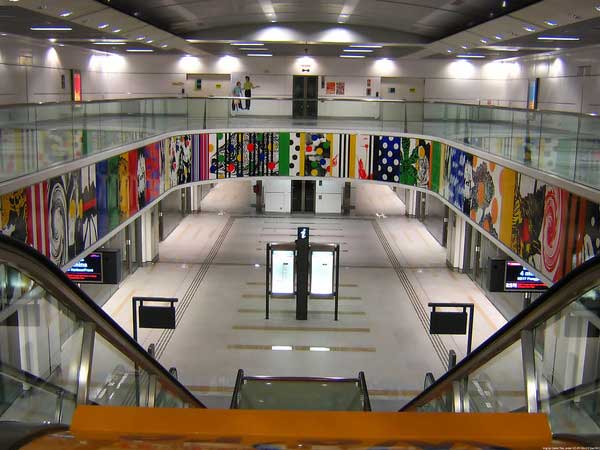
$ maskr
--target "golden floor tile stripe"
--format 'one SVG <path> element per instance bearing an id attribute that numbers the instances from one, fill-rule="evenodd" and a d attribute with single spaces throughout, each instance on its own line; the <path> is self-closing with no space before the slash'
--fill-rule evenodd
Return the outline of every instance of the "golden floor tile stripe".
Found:
<path id="1" fill-rule="evenodd" d="M 358 287 L 358 284 L 346 283 L 340 283 L 339 286 L 342 287 Z"/>
<path id="2" fill-rule="evenodd" d="M 273 350 L 273 345 L 260 345 L 238 344 L 231 344 L 226 347 L 231 350 L 259 350 L 280 351 L 282 350 Z M 328 347 L 330 352 L 376 352 L 376 347 Z M 310 351 L 311 346 L 288 346 L 292 349 L 287 351 Z M 313 349 L 319 347 L 312 347 Z"/>
<path id="3" fill-rule="evenodd" d="M 257 308 L 242 308 L 237 310 L 240 313 L 257 313 L 264 314 L 265 312 L 264 307 L 263 309 Z M 338 314 L 341 315 L 345 315 L 366 316 L 366 312 L 362 311 L 339 311 Z M 270 313 L 285 313 L 294 314 L 296 310 L 290 309 L 270 309 Z M 309 314 L 332 314 L 332 311 L 325 311 L 319 310 L 317 311 L 313 310 L 309 310 Z"/>
<path id="4" fill-rule="evenodd" d="M 226 393 L 231 394 L 235 388 L 226 386 L 204 386 L 186 385 L 187 389 L 194 392 L 213 393 Z"/>
<path id="5" fill-rule="evenodd" d="M 231 329 L 241 331 L 287 331 L 296 332 L 300 331 L 319 332 L 350 332 L 369 333 L 371 328 L 355 328 L 349 327 L 345 328 L 339 327 L 298 327 L 276 326 L 264 326 L 242 325 L 234 325 Z"/>
<path id="6" fill-rule="evenodd" d="M 264 282 L 256 281 L 257 282 L 253 281 L 246 282 L 247 285 L 266 285 L 266 282 L 262 281 Z"/>

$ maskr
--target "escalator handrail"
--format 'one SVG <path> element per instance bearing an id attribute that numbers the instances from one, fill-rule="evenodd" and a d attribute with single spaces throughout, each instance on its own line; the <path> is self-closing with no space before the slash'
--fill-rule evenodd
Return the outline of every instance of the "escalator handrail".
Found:
<path id="1" fill-rule="evenodd" d="M 71 400 L 76 401 L 76 394 L 35 375 L 27 371 L 10 365 L 0 361 L 0 375 L 4 375 L 15 380 L 15 381 L 28 384 L 36 388 L 57 396 L 62 396 Z"/>
<path id="2" fill-rule="evenodd" d="M 230 406 L 230 409 L 239 409 L 239 399 L 238 399 L 244 380 L 244 373 L 243 369 L 239 369 L 237 374 L 236 379 L 235 385 Z"/>
<path id="3" fill-rule="evenodd" d="M 325 377 L 313 377 L 291 376 L 244 376 L 244 381 L 276 381 L 283 382 L 287 381 L 292 382 L 327 382 L 334 383 L 338 382 L 343 383 L 355 383 L 360 382 L 358 378 Z"/>
<path id="4" fill-rule="evenodd" d="M 358 384 L 363 394 L 363 410 L 366 411 L 371 411 L 371 405 L 367 386 L 366 381 L 365 375 L 363 371 L 360 371 L 358 375 Z"/>
<path id="5" fill-rule="evenodd" d="M 31 247 L 10 237 L 0 234 L 0 262 L 5 262 L 19 270 L 45 289 L 48 293 L 74 313 L 81 320 L 94 323 L 96 331 L 133 362 L 146 371 L 157 376 L 157 381 L 177 395 L 186 403 L 193 407 L 206 408 L 181 382 L 175 378 L 159 363 L 148 355 L 146 351 L 84 292 L 66 276 L 64 272 L 46 257 Z"/>
<path id="6" fill-rule="evenodd" d="M 447 392 L 451 391 L 453 382 L 462 380 L 520 339 L 522 331 L 534 328 L 553 316 L 594 287 L 600 285 L 600 255 L 592 258 L 576 268 L 552 286 L 530 305 L 508 322 L 454 367 L 443 375 L 433 384 L 418 395 L 400 409 L 400 411 L 410 411 L 426 404 Z"/>

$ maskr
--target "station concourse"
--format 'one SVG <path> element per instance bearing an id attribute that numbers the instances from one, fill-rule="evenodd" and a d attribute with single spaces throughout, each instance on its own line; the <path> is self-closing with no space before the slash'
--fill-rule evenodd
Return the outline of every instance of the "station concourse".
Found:
<path id="1" fill-rule="evenodd" d="M 598 316 L 600 229 L 597 32 L 600 6 L 589 0 L 431 1 L 420 3 L 361 0 L 314 2 L 266 0 L 221 2 L 12 0 L 0 3 L 0 159 L 0 440 L 10 448 L 114 448 L 132 444 L 159 448 L 334 447 L 431 448 L 565 448 L 597 445 L 599 433 L 600 320 Z"/>

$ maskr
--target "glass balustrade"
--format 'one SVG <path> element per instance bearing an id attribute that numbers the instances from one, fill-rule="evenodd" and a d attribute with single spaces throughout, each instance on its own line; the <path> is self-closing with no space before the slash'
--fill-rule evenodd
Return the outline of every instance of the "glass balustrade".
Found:
<path id="1" fill-rule="evenodd" d="M 296 100 L 289 97 L 252 97 L 249 110 L 245 100 L 232 97 L 190 97 L 111 100 L 76 103 L 37 104 L 0 107 L 0 181 L 18 177 L 124 145 L 132 144 L 167 132 L 231 128 L 325 128 L 347 130 L 351 132 L 395 132 L 427 135 L 494 154 L 520 164 L 595 188 L 600 188 L 600 178 L 596 176 L 600 165 L 600 118 L 587 115 L 549 111 L 533 111 L 512 108 L 435 102 L 408 102 L 380 99 L 329 97 L 316 100 Z"/>
<path id="2" fill-rule="evenodd" d="M 88 298 L 65 278 L 58 269 L 52 270 L 47 260 L 2 235 L 0 239 L 0 420 L 11 420 L 32 423 L 70 423 L 76 404 L 87 404 L 156 407 L 202 407 L 195 397 L 141 348 Z M 17 264 L 14 257 L 14 244 L 20 252 Z"/>

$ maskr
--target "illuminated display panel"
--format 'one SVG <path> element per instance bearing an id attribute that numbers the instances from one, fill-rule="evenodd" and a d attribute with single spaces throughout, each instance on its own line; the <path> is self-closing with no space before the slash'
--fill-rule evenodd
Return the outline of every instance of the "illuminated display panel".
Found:
<path id="1" fill-rule="evenodd" d="M 103 262 L 102 253 L 91 253 L 73 265 L 66 273 L 69 279 L 75 282 L 84 283 L 103 283 Z"/>
<path id="2" fill-rule="evenodd" d="M 545 291 L 547 288 L 544 283 L 525 267 L 519 263 L 514 261 L 506 261 L 505 280 L 505 291 L 511 292 Z"/>
<path id="3" fill-rule="evenodd" d="M 288 250 L 273 250 L 272 255 L 272 285 L 271 292 L 274 294 L 294 294 L 294 251 Z"/>
<path id="4" fill-rule="evenodd" d="M 325 295 L 333 295 L 334 265 L 334 253 L 330 251 L 312 251 L 311 272 L 311 280 L 310 293 L 312 294 Z"/>

